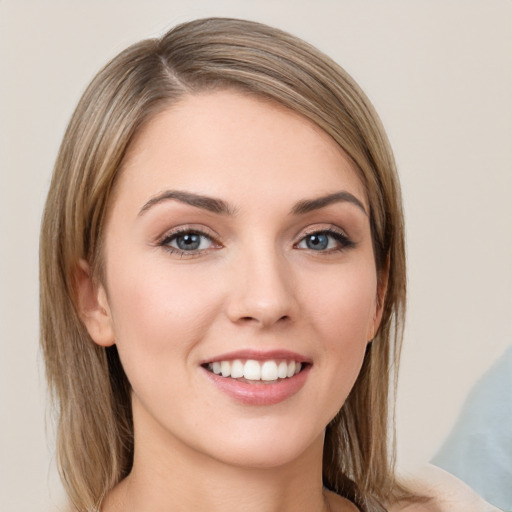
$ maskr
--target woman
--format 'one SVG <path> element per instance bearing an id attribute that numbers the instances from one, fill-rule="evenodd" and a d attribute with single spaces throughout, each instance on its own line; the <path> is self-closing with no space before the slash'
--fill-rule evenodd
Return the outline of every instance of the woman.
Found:
<path id="1" fill-rule="evenodd" d="M 251 510 L 440 510 L 440 501 L 398 485 L 393 472 L 393 443 L 388 444 L 388 394 L 398 366 L 405 300 L 405 267 L 402 216 L 398 181 L 387 139 L 372 106 L 349 76 L 326 56 L 294 37 L 257 23 L 211 18 L 178 26 L 160 39 L 140 42 L 119 55 L 98 74 L 83 96 L 71 120 L 58 157 L 44 215 L 41 240 L 41 296 L 42 340 L 49 382 L 59 405 L 58 452 L 61 473 L 74 509 L 106 512 L 139 510 L 218 510 L 234 506 Z"/>

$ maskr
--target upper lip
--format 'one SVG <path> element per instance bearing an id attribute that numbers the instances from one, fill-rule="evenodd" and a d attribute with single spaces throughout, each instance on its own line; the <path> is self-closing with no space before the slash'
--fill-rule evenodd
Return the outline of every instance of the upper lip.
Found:
<path id="1" fill-rule="evenodd" d="M 200 364 L 204 364 L 222 361 L 229 361 L 239 359 L 248 360 L 248 359 L 261 361 L 268 360 L 282 360 L 299 362 L 304 363 L 312 363 L 311 359 L 301 354 L 292 351 L 280 349 L 274 350 L 268 350 L 242 349 L 240 350 L 234 351 L 211 357 L 202 361 Z"/>

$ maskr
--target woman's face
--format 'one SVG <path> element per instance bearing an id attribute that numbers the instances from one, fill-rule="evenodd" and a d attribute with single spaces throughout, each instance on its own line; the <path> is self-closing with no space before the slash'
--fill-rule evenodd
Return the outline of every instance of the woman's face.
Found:
<path id="1" fill-rule="evenodd" d="M 360 370 L 365 350 L 378 325 L 377 282 L 366 194 L 349 158 L 325 133 L 304 118 L 270 102 L 246 95 L 225 91 L 186 96 L 180 103 L 162 112 L 144 127 L 132 144 L 115 190 L 105 232 L 105 282 L 98 292 L 99 304 L 105 308 L 106 336 L 95 336 L 98 344 L 116 343 L 125 372 L 132 386 L 136 444 L 199 454 L 233 464 L 255 467 L 275 466 L 289 462 L 322 444 L 324 428 L 342 406 Z"/>

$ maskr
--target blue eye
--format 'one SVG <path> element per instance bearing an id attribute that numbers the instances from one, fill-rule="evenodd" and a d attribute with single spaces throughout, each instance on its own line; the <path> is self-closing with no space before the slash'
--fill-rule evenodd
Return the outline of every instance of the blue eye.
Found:
<path id="1" fill-rule="evenodd" d="M 329 244 L 329 237 L 323 233 L 308 235 L 305 239 L 306 246 L 310 249 L 315 250 L 324 250 L 328 248 Z"/>
<path id="2" fill-rule="evenodd" d="M 170 235 L 162 241 L 161 245 L 164 246 L 172 252 L 181 253 L 192 253 L 209 249 L 214 245 L 213 241 L 208 235 L 193 231 L 181 231 Z"/>
<path id="3" fill-rule="evenodd" d="M 314 251 L 320 252 L 322 251 L 327 252 L 346 249 L 353 246 L 355 244 L 349 240 L 348 237 L 343 234 L 336 231 L 329 230 L 325 231 L 320 231 L 308 234 L 296 246 L 301 249 L 308 249 Z"/>

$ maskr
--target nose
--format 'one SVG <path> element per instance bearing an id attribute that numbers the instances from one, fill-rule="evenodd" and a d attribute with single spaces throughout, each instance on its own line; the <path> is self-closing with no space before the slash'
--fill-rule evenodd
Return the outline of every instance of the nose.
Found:
<path id="1" fill-rule="evenodd" d="M 232 322 L 239 324 L 250 324 L 263 328 L 268 328 L 278 324 L 282 324 L 295 321 L 298 311 L 294 282 L 291 270 L 284 257 L 275 252 L 267 251 L 263 255 L 262 252 L 240 255 L 236 268 L 232 275 L 230 295 L 227 304 L 227 315 Z"/>

